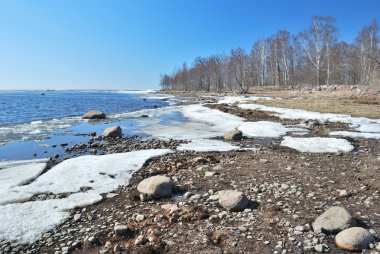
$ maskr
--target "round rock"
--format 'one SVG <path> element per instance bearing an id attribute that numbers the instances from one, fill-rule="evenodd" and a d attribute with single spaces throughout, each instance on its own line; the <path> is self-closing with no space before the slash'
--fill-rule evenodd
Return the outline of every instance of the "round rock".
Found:
<path id="1" fill-rule="evenodd" d="M 224 134 L 224 139 L 227 140 L 241 140 L 242 138 L 242 131 L 235 129 L 230 131 L 229 131 L 225 133 Z"/>
<path id="2" fill-rule="evenodd" d="M 122 136 L 122 131 L 120 126 L 114 126 L 112 127 L 106 128 L 104 131 L 103 135 L 104 137 L 113 138 L 119 137 L 120 139 Z"/>
<path id="3" fill-rule="evenodd" d="M 342 231 L 338 234 L 336 235 L 335 240 L 335 244 L 340 248 L 344 250 L 355 251 L 360 251 L 364 249 L 369 249 L 369 244 L 373 242 L 375 240 L 374 238 L 369 231 L 363 228 L 359 227 L 353 227 Z"/>
<path id="4" fill-rule="evenodd" d="M 225 209 L 231 211 L 243 211 L 248 206 L 249 202 L 248 198 L 242 193 L 242 192 L 234 190 L 223 190 L 218 192 L 218 199 L 220 206 L 221 206 Z"/>
<path id="5" fill-rule="evenodd" d="M 105 119 L 106 117 L 105 113 L 101 112 L 103 111 L 96 110 L 92 110 L 86 113 L 82 116 L 82 119 Z"/>
<path id="6" fill-rule="evenodd" d="M 343 230 L 356 225 L 355 221 L 347 211 L 342 207 L 335 206 L 330 208 L 318 217 L 316 219 L 312 224 L 314 232 L 318 233 L 333 234 L 338 233 Z"/>
<path id="7" fill-rule="evenodd" d="M 156 175 L 143 180 L 138 184 L 137 189 L 139 192 L 150 196 L 163 197 L 171 196 L 173 189 L 174 186 L 170 178 L 162 175 Z"/>
<path id="8" fill-rule="evenodd" d="M 129 227 L 126 225 L 116 225 L 114 228 L 115 235 L 118 236 L 122 236 L 127 234 L 131 231 Z"/>

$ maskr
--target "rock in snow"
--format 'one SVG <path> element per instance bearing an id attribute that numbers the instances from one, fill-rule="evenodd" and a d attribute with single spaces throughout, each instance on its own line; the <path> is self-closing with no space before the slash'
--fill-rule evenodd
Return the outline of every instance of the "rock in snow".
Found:
<path id="1" fill-rule="evenodd" d="M 240 130 L 235 129 L 230 131 L 229 131 L 225 133 L 224 134 L 224 139 L 227 140 L 241 140 L 242 138 L 242 131 Z"/>
<path id="2" fill-rule="evenodd" d="M 138 184 L 137 189 L 139 192 L 150 196 L 165 197 L 169 196 L 173 193 L 172 192 L 174 186 L 170 178 L 162 175 L 156 175 L 158 176 L 153 176 L 146 179 L 145 179 Z"/>
<path id="3" fill-rule="evenodd" d="M 319 232 L 330 234 L 334 234 L 339 232 L 343 230 L 356 225 L 355 221 L 347 211 L 342 207 L 335 206 L 330 208 L 321 215 L 318 217 L 316 219 L 312 224 L 312 226 L 314 230 L 314 232 L 321 233 Z"/>
<path id="4" fill-rule="evenodd" d="M 120 139 L 122 136 L 122 130 L 120 126 L 114 126 L 112 127 L 106 128 L 104 131 L 103 135 L 104 137 L 113 138 L 119 137 Z"/>
<path id="5" fill-rule="evenodd" d="M 82 116 L 82 119 L 105 119 L 106 117 L 105 113 L 101 112 L 103 111 L 96 110 L 92 110 L 86 113 Z"/>
<path id="6" fill-rule="evenodd" d="M 338 234 L 336 235 L 335 240 L 335 244 L 340 248 L 345 250 L 354 251 L 360 251 L 363 249 L 367 249 L 369 248 L 369 244 L 373 242 L 375 240 L 374 238 L 369 231 L 363 228 L 359 227 L 353 227 L 342 231 Z"/>
<path id="7" fill-rule="evenodd" d="M 223 190 L 218 192 L 218 200 L 220 205 L 225 209 L 231 211 L 243 211 L 248 206 L 249 202 L 248 198 L 242 192 L 234 190 Z"/>

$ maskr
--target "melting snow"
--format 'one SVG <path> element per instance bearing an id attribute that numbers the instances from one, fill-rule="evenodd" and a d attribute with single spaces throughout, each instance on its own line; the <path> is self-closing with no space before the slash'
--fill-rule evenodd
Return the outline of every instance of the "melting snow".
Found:
<path id="1" fill-rule="evenodd" d="M 0 162 L 0 169 L 1 169 L 18 166 L 24 165 L 28 165 L 32 163 L 46 163 L 51 159 L 47 158 L 43 158 L 45 159 L 26 160 L 12 161 L 4 161 Z"/>
<path id="2" fill-rule="evenodd" d="M 376 124 L 377 123 L 370 123 L 366 124 L 362 124 L 359 126 L 355 128 L 358 131 L 363 132 L 380 133 L 380 123 Z"/>
<path id="3" fill-rule="evenodd" d="M 380 139 L 380 133 L 359 132 L 343 131 L 333 131 L 335 132 L 330 132 L 329 135 L 334 136 L 341 136 L 355 138 L 360 137 L 358 138 L 375 139 Z"/>
<path id="4" fill-rule="evenodd" d="M 218 104 L 232 104 L 238 102 L 254 101 L 261 100 L 273 100 L 273 98 L 271 97 L 266 97 L 246 96 L 226 96 L 224 97 L 218 101 Z"/>
<path id="5" fill-rule="evenodd" d="M 2 222 L 0 225 L 0 237 L 8 241 L 17 240 L 17 242 L 23 244 L 32 243 L 39 239 L 42 233 L 52 229 L 69 218 L 70 214 L 69 209 L 86 206 L 98 202 L 103 198 L 99 195 L 90 193 L 78 193 L 62 199 L 57 199 L 11 204 L 0 206 L 0 218 Z"/>
<path id="6" fill-rule="evenodd" d="M 281 143 L 281 146 L 289 147 L 297 150 L 301 152 L 320 153 L 334 153 L 349 152 L 353 150 L 354 148 L 351 143 L 344 139 L 330 138 L 315 137 L 307 138 L 297 138 L 286 136 Z"/>
<path id="7" fill-rule="evenodd" d="M 181 150 L 189 150 L 202 152 L 211 151 L 227 151 L 236 150 L 240 149 L 240 147 L 231 145 L 231 144 L 221 141 L 208 139 L 195 139 L 190 142 L 191 143 L 183 144 L 182 144 L 176 149 Z"/>
<path id="8" fill-rule="evenodd" d="M 325 113 L 315 112 L 297 109 L 293 109 L 272 107 L 262 105 L 254 104 L 242 104 L 238 106 L 243 109 L 249 109 L 266 111 L 270 112 L 274 112 L 279 118 L 286 119 L 292 119 L 297 120 L 295 119 L 315 120 L 323 122 L 328 122 L 326 121 L 335 122 L 339 122 L 358 125 L 366 125 L 372 123 L 376 123 L 380 125 L 380 119 L 371 119 L 363 117 L 351 117 L 350 115 L 340 114 Z M 373 128 L 378 125 L 369 125 Z"/>
<path id="9" fill-rule="evenodd" d="M 149 126 L 143 129 L 144 132 L 158 138 L 167 139 L 188 140 L 210 138 L 223 136 L 224 133 L 238 127 L 243 123 L 244 119 L 239 117 L 200 105 L 191 105 L 187 106 L 174 108 L 172 112 L 166 112 L 169 113 L 178 112 L 182 113 L 184 117 L 188 118 L 189 121 L 185 122 L 181 122 L 171 125 L 157 124 Z"/>
<path id="10" fill-rule="evenodd" d="M 34 162 L 26 165 L 17 165 L 17 164 L 12 167 L 8 164 L 6 168 L 0 169 L 0 194 L 1 190 L 5 190 L 13 187 L 18 186 L 25 184 L 39 176 L 47 166 L 47 163 L 38 163 Z"/>
<path id="11" fill-rule="evenodd" d="M 250 137 L 266 137 L 277 138 L 285 135 L 289 132 L 293 132 L 296 134 L 306 134 L 308 133 L 308 129 L 307 129 L 303 126 L 288 126 L 290 127 L 285 126 L 280 123 L 273 122 L 267 121 L 260 121 L 256 122 L 244 122 L 239 128 L 239 130 L 241 130 L 245 136 Z"/>
<path id="12" fill-rule="evenodd" d="M 338 122 L 350 124 L 350 127 L 362 133 L 362 134 L 355 132 L 332 132 L 331 135 L 335 135 L 353 137 L 362 137 L 367 138 L 378 139 L 380 132 L 380 119 L 371 119 L 363 117 L 353 117 L 349 115 L 341 114 L 324 113 L 307 111 L 305 110 L 271 107 L 255 104 L 242 104 L 238 106 L 243 109 L 249 109 L 266 111 L 275 113 L 279 118 L 286 119 L 293 119 L 316 120 L 322 122 Z"/>
<path id="13" fill-rule="evenodd" d="M 45 162 L 32 162 L 26 165 L 26 161 L 21 162 L 1 163 L 0 167 L 7 167 L 0 170 L 0 237 L 8 241 L 16 240 L 21 243 L 31 243 L 37 240 L 44 231 L 51 229 L 68 218 L 69 214 L 67 210 L 92 204 L 102 199 L 101 193 L 109 192 L 128 182 L 132 174 L 143 166 L 147 159 L 173 152 L 168 149 L 157 149 L 155 150 L 144 150 L 126 153 L 113 154 L 98 156 L 89 155 L 66 160 L 54 167 L 31 183 L 27 185 L 21 185 L 38 176 L 46 166 Z M 68 198 L 39 201 L 19 202 L 29 200 L 34 194 L 51 193 L 55 194 L 66 193 L 72 193 Z M 90 188 L 82 193 L 84 187 Z"/>

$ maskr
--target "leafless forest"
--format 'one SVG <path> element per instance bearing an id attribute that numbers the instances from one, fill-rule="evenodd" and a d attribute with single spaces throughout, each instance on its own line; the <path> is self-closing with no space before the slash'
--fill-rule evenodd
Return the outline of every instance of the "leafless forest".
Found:
<path id="1" fill-rule="evenodd" d="M 370 24 L 363 26 L 353 43 L 349 43 L 339 40 L 339 31 L 335 24 L 335 18 L 317 16 L 312 18 L 309 27 L 295 35 L 285 30 L 281 30 L 269 38 L 260 39 L 255 42 L 249 52 L 242 48 L 235 48 L 231 50 L 229 55 L 223 54 L 217 54 L 207 57 L 197 57 L 191 65 L 184 63 L 170 74 L 164 74 L 161 78 L 161 85 L 164 90 L 198 91 L 213 92 L 233 92 L 244 93 L 248 92 L 250 87 L 257 86 L 275 86 L 293 89 L 309 88 L 318 89 L 325 85 L 348 85 L 359 84 L 369 88 L 377 86 L 376 80 L 378 75 L 377 70 L 380 64 L 379 27 L 377 21 L 373 20 Z"/>

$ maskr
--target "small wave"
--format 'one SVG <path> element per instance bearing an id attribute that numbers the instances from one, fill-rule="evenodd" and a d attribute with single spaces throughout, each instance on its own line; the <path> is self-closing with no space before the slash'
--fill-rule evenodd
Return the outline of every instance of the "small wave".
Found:
<path id="1" fill-rule="evenodd" d="M 69 128 L 73 125 L 85 121 L 78 117 L 64 117 L 66 118 L 58 119 L 44 120 L 34 121 L 30 123 L 18 124 L 11 126 L 4 127 L 0 127 L 0 146 L 8 143 L 14 140 L 26 141 L 33 140 L 40 140 L 47 137 L 50 132 L 57 130 Z"/>
<path id="2" fill-rule="evenodd" d="M 37 120 L 39 121 L 33 121 L 29 124 L 35 125 L 43 123 L 43 121 L 41 120 Z"/>

